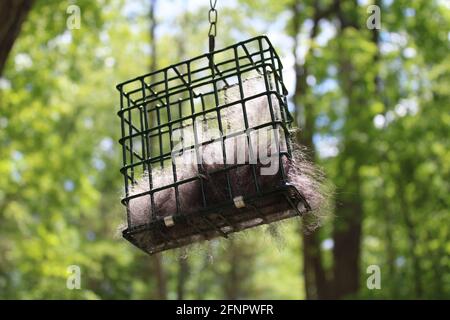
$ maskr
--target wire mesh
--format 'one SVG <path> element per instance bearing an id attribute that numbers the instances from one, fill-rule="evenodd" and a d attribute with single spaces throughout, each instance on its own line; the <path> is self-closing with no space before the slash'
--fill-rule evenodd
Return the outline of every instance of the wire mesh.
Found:
<path id="1" fill-rule="evenodd" d="M 122 235 L 132 243 L 150 254 L 220 236 L 227 237 L 230 233 L 302 214 L 298 209 L 300 202 L 306 210 L 310 207 L 300 192 L 287 181 L 286 164 L 291 156 L 290 128 L 292 119 L 287 106 L 287 91 L 283 82 L 281 62 L 267 36 L 258 36 L 130 80 L 117 85 L 120 95 L 121 140 L 123 163 L 121 170 L 124 179 L 125 195 L 121 202 L 127 207 L 127 226 Z M 278 170 L 268 178 L 261 175 L 262 159 L 255 150 L 264 143 L 271 146 L 270 157 L 278 162 Z M 236 161 L 239 147 L 246 152 L 241 162 Z M 269 144 L 259 136 L 261 132 L 270 132 Z M 216 159 L 213 163 L 206 163 L 205 154 Z"/>

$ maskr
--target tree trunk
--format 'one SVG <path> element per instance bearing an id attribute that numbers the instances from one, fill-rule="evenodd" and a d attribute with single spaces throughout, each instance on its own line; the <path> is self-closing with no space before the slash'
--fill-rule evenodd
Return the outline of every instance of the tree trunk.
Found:
<path id="1" fill-rule="evenodd" d="M 25 20 L 33 4 L 33 0 L 4 0 L 0 2 L 0 76 L 2 73 L 8 56 L 20 32 L 22 24 Z"/>
<path id="2" fill-rule="evenodd" d="M 178 301 L 179 300 L 185 299 L 186 293 L 186 283 L 188 279 L 189 275 L 189 260 L 184 249 L 179 250 L 178 259 L 177 296 Z M 177 43 L 178 43 L 177 57 L 181 61 L 186 58 L 186 45 L 188 42 L 186 38 L 187 36 L 184 32 L 180 33 Z M 190 25 L 188 7 L 188 2 L 184 3 L 183 12 L 184 12 L 183 17 L 181 23 L 182 28 L 185 29 Z M 180 66 L 180 70 L 183 74 L 188 72 L 184 65 Z M 188 96 L 185 92 L 183 98 L 188 98 Z M 182 119 L 182 114 L 177 115 Z M 155 48 L 151 50 L 157 50 Z"/>
<path id="3" fill-rule="evenodd" d="M 350 133 L 343 138 L 344 142 L 339 164 L 338 190 L 336 201 L 336 217 L 334 221 L 333 239 L 334 241 L 333 256 L 334 298 L 341 298 L 358 293 L 360 282 L 360 260 L 362 225 L 363 213 L 361 189 L 362 185 L 359 172 L 364 154 L 364 146 L 359 142 L 355 141 L 352 136 L 364 131 L 365 125 L 361 115 L 360 106 L 364 104 L 364 99 L 355 92 L 355 88 L 358 84 L 352 76 L 355 72 L 352 57 L 346 56 L 344 52 L 339 62 L 339 70 L 341 86 L 343 93 L 347 98 L 348 104 L 346 119 L 350 119 L 345 130 Z M 356 1 L 352 1 L 353 5 L 345 7 L 345 12 L 338 0 L 336 10 L 340 25 L 339 32 L 341 35 L 348 26 L 358 30 L 357 7 Z"/>
<path id="4" fill-rule="evenodd" d="M 383 212 L 383 216 L 385 220 L 384 229 L 386 256 L 386 262 L 389 279 L 395 279 L 396 274 L 395 259 L 396 254 L 395 250 L 393 228 L 394 223 L 393 218 L 393 210 L 392 205 L 386 191 L 387 189 L 387 181 L 383 177 L 381 188 L 382 194 L 379 200 L 382 205 Z M 377 49 L 374 58 L 374 64 L 376 65 L 377 69 L 376 75 L 374 80 L 375 84 L 375 95 L 384 106 L 384 110 L 387 110 L 388 102 L 383 90 L 384 86 L 384 82 L 379 72 L 380 68 L 379 64 L 380 60 L 380 51 L 381 53 L 380 44 L 380 31 L 376 28 L 372 30 L 372 39 L 375 44 Z M 388 165 L 383 165 L 389 163 L 386 152 L 382 152 L 380 156 L 380 172 L 389 172 Z M 390 294 L 394 299 L 398 294 L 398 288 L 394 285 Z M 376 0 L 374 4 L 380 7 L 383 12 L 383 4 L 381 0 Z"/>
<path id="5" fill-rule="evenodd" d="M 386 193 L 386 181 L 383 180 L 381 187 L 382 190 L 381 203 L 385 208 L 383 216 L 385 220 L 384 234 L 385 236 L 386 263 L 389 276 L 388 274 L 389 279 L 395 279 L 397 270 L 395 264 L 396 252 L 394 242 L 394 232 L 393 228 L 394 224 L 393 217 L 394 212 L 393 210 L 391 201 L 388 197 Z M 398 295 L 398 288 L 394 285 L 392 288 L 390 295 L 395 299 Z M 386 166 L 382 166 L 382 172 L 389 172 Z M 383 162 L 387 161 L 386 159 L 382 159 Z"/>
<path id="6" fill-rule="evenodd" d="M 232 239 L 228 239 L 229 268 L 226 277 L 225 294 L 227 300 L 235 300 L 239 298 L 240 292 L 239 266 L 240 256 L 238 251 L 239 249 L 236 245 L 236 240 Z"/>
<path id="7" fill-rule="evenodd" d="M 409 252 L 410 256 L 411 256 L 413 272 L 415 297 L 414 298 L 418 299 L 422 297 L 423 291 L 421 279 L 422 275 L 420 260 L 416 252 L 416 249 L 419 241 L 418 240 L 415 224 L 412 219 L 408 202 L 405 195 L 405 186 L 403 181 L 404 177 L 408 175 L 413 170 L 409 170 L 406 172 L 401 172 L 399 176 L 396 180 L 399 200 L 399 209 L 405 223 L 408 240 Z"/>
<path id="8" fill-rule="evenodd" d="M 310 154 L 310 160 L 314 161 L 315 156 L 313 138 L 315 127 L 315 117 L 314 106 L 307 101 L 308 88 L 306 80 L 308 75 L 307 58 L 303 65 L 299 64 L 297 55 L 298 35 L 301 25 L 300 16 L 301 6 L 300 1 L 296 1 L 292 6 L 293 20 L 293 39 L 294 45 L 293 52 L 295 63 L 296 85 L 294 96 L 294 101 L 296 113 L 296 118 L 298 125 L 302 127 L 302 131 L 296 137 L 298 142 L 309 150 Z M 320 235 L 319 231 L 308 233 L 301 229 L 303 241 L 303 269 L 306 299 L 324 299 L 328 298 L 329 287 L 328 287 L 322 261 L 320 243 Z M 319 11 L 317 0 L 314 4 L 314 12 L 313 27 L 309 35 L 309 39 L 314 39 L 317 35 L 319 21 L 326 16 L 331 9 L 331 7 L 326 11 Z M 299 123 L 302 117 L 302 123 Z"/>
<path id="9" fill-rule="evenodd" d="M 336 216 L 333 234 L 334 243 L 333 252 L 333 259 L 334 263 L 333 268 L 335 298 L 342 298 L 357 293 L 359 289 L 360 277 L 360 251 L 362 223 L 362 215 L 361 196 L 357 194 L 341 196 L 336 207 Z M 352 187 L 349 184 L 342 186 L 341 190 L 348 190 Z M 359 178 L 355 175 L 353 180 L 355 184 L 360 185 Z"/>
<path id="10" fill-rule="evenodd" d="M 152 257 L 154 273 L 156 278 L 157 285 L 156 292 L 156 298 L 160 300 L 164 300 L 167 299 L 167 295 L 166 280 L 165 274 L 162 261 L 162 257 L 161 254 L 157 253 Z"/>
<path id="11" fill-rule="evenodd" d="M 156 71 L 157 62 L 156 37 L 155 32 L 157 25 L 157 23 L 155 15 L 155 9 L 157 4 L 157 0 L 150 0 L 149 16 L 150 26 L 149 30 L 150 36 L 151 59 L 150 62 L 150 71 Z"/>
<path id="12" fill-rule="evenodd" d="M 153 266 L 157 283 L 157 288 L 156 295 L 157 299 L 167 299 L 167 292 L 166 277 L 162 261 L 162 257 L 159 252 L 152 257 L 153 261 Z M 155 71 L 157 64 L 156 39 L 155 34 L 155 30 L 157 26 L 157 22 L 155 16 L 155 9 L 157 0 L 150 0 L 149 18 L 150 24 L 150 42 L 151 50 L 150 71 Z M 154 121 L 151 118 L 150 121 Z"/>
<path id="13" fill-rule="evenodd" d="M 186 293 L 186 283 L 188 278 L 189 272 L 189 264 L 187 259 L 188 258 L 181 255 L 183 255 L 181 252 L 178 258 L 178 264 L 179 268 L 178 271 L 177 292 L 177 300 L 181 300 L 185 299 Z"/>
<path id="14" fill-rule="evenodd" d="M 322 264 L 322 260 L 320 248 L 320 240 L 318 231 L 311 234 L 303 233 L 303 251 L 304 271 L 306 298 L 309 299 L 325 299 L 329 298 L 329 287 L 325 275 L 325 271 Z"/>

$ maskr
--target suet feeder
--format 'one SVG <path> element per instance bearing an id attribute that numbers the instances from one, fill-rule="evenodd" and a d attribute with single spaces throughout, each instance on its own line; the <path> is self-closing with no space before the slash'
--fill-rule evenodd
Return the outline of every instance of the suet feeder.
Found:
<path id="1" fill-rule="evenodd" d="M 150 254 L 221 236 L 226 237 L 231 233 L 303 214 L 312 209 L 308 197 L 291 178 L 294 173 L 292 164 L 293 158 L 290 131 L 292 119 L 287 106 L 287 91 L 283 82 L 282 63 L 267 36 L 259 36 L 199 56 L 124 82 L 116 86 L 120 93 L 120 105 L 121 139 L 123 166 L 120 170 L 124 179 L 125 195 L 122 201 L 127 210 L 127 227 L 123 232 L 124 238 Z M 276 167 L 276 171 L 270 172 L 269 167 Z"/>

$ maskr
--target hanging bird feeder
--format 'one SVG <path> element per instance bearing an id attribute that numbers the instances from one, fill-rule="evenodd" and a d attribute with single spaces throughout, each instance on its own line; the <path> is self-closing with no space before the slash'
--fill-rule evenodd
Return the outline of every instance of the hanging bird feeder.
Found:
<path id="1" fill-rule="evenodd" d="M 121 170 L 124 179 L 125 195 L 122 201 L 127 210 L 127 228 L 122 232 L 125 239 L 150 254 L 217 237 L 226 237 L 231 233 L 307 213 L 311 209 L 313 198 L 309 189 L 314 183 L 295 161 L 290 136 L 291 117 L 288 110 L 281 62 L 267 36 L 258 36 L 219 50 L 214 50 L 215 23 L 218 15 L 215 11 L 210 31 L 210 52 L 119 84 L 120 100 L 121 140 L 123 163 Z"/>

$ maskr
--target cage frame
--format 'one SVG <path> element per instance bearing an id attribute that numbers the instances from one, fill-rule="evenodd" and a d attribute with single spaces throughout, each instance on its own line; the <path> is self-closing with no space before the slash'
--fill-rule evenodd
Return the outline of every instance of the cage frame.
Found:
<path id="1" fill-rule="evenodd" d="M 283 157 L 291 158 L 292 154 L 291 135 L 290 131 L 293 119 L 288 109 L 287 97 L 288 93 L 283 81 L 282 63 L 267 35 L 261 35 L 234 44 L 166 67 L 125 81 L 116 86 L 120 96 L 120 109 L 117 113 L 120 119 L 121 125 L 122 166 L 120 171 L 124 178 L 125 195 L 121 201 L 127 212 L 127 227 L 122 233 L 123 237 L 139 248 L 150 254 L 183 246 L 204 239 L 209 240 L 218 236 L 227 238 L 229 234 L 250 228 L 303 214 L 298 208 L 298 203 L 302 203 L 307 212 L 312 209 L 301 192 L 289 184 L 282 162 Z M 233 137 L 225 134 L 222 127 L 221 110 L 234 105 L 242 104 L 245 129 L 261 129 L 257 127 L 250 128 L 247 117 L 246 105 L 249 100 L 267 96 L 271 121 L 259 127 L 272 127 L 277 133 L 280 128 L 286 143 L 286 151 L 281 151 L 278 143 L 278 150 L 280 185 L 270 190 L 260 190 L 255 164 L 243 164 L 251 166 L 256 193 L 252 195 L 233 195 L 229 174 L 237 165 L 226 165 L 225 139 Z M 194 121 L 196 117 L 204 117 L 209 113 L 216 113 L 217 117 L 224 160 L 224 167 L 216 171 L 225 173 L 230 199 L 216 205 L 206 205 L 205 196 L 205 183 L 201 177 L 196 176 L 177 182 L 176 165 L 172 160 L 173 144 L 173 126 L 188 120 Z M 198 181 L 201 187 L 203 207 L 195 214 L 183 214 L 180 209 L 178 188 L 181 184 Z M 147 223 L 132 227 L 129 201 L 142 196 L 149 196 L 152 209 L 152 215 Z M 154 208 L 154 194 L 169 188 L 175 188 L 176 210 L 169 218 L 156 216 Z M 265 88 L 264 92 L 244 98 L 242 74 L 253 71 L 263 75 Z M 153 188 L 152 165 L 159 163 L 162 168 L 166 160 L 172 161 L 173 182 L 158 188 Z M 225 89 L 229 85 L 226 80 L 235 76 L 238 80 L 240 100 L 220 105 L 218 82 L 223 80 Z M 130 190 L 136 181 L 134 170 L 140 166 L 149 173 L 149 190 L 138 194 L 131 195 Z M 285 201 L 286 209 L 283 214 L 265 213 L 262 207 L 257 206 L 264 199 L 276 199 L 273 201 Z M 195 88 L 206 85 L 212 85 L 214 98 L 215 106 L 206 110 L 203 92 L 196 93 Z M 140 234 L 148 234 L 162 240 L 160 244 L 144 246 L 137 239 Z M 177 239 L 171 232 L 172 225 L 192 227 L 192 231 Z M 170 155 L 164 152 L 162 139 L 164 127 L 168 127 L 170 150 Z M 182 92 L 187 91 L 189 96 L 177 104 L 170 101 L 170 96 L 178 94 L 178 88 Z M 159 156 L 152 156 L 153 150 L 149 140 L 154 137 L 158 138 Z M 278 102 L 282 119 L 275 119 L 272 101 L 273 96 Z M 197 158 L 199 148 L 213 142 L 199 142 L 194 127 L 195 153 Z M 189 101 L 191 113 L 184 117 L 181 108 L 184 101 Z M 174 79 L 168 76 L 171 70 L 175 73 L 175 77 L 182 82 L 171 88 L 168 83 Z M 141 155 L 134 149 L 133 138 L 141 138 Z M 138 127 L 133 121 L 132 112 L 135 108 L 139 110 Z M 156 113 L 156 126 L 148 125 L 152 110 Z M 200 111 L 195 110 L 194 98 L 200 98 L 202 107 Z M 221 61 L 218 56 L 227 52 L 233 52 L 232 57 Z M 197 61 L 203 61 L 205 66 L 195 70 L 191 67 Z M 160 110 L 167 108 L 167 121 L 163 122 Z M 172 119 L 172 109 L 179 108 L 178 119 Z M 195 72 L 206 73 L 202 78 L 192 79 Z M 258 44 L 255 52 L 250 51 L 248 46 Z M 243 201 L 245 208 L 239 208 L 236 201 Z M 162 94 L 154 89 L 163 84 Z M 234 68 L 224 69 L 228 63 L 234 64 Z M 133 84 L 137 87 L 127 91 L 126 87 Z M 253 225 L 245 225 L 250 221 L 258 221 Z M 157 101 L 161 102 L 153 107 L 148 106 Z M 136 93 L 139 99 L 132 99 Z M 240 63 L 247 58 L 248 63 Z M 243 56 L 238 55 L 241 48 Z"/>

